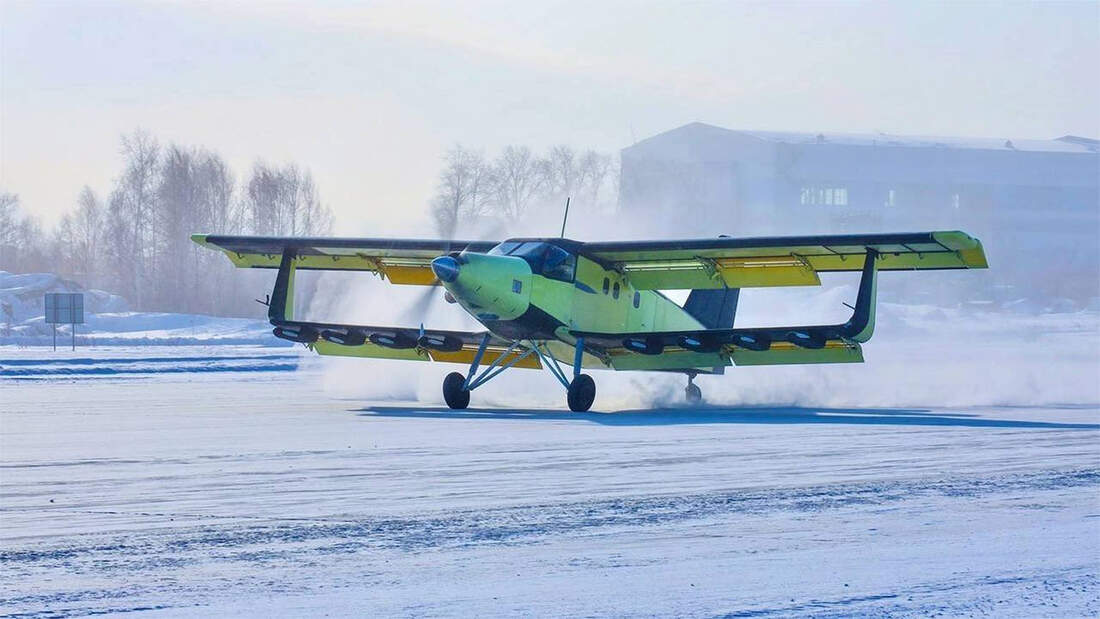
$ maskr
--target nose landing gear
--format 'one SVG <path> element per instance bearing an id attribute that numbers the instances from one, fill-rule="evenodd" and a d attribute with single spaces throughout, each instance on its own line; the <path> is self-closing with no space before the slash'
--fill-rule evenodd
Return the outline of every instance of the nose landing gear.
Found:
<path id="1" fill-rule="evenodd" d="M 693 381 L 696 375 L 692 374 L 688 374 L 688 383 L 685 389 L 685 398 L 689 404 L 698 404 L 702 402 L 702 395 L 701 390 Z"/>

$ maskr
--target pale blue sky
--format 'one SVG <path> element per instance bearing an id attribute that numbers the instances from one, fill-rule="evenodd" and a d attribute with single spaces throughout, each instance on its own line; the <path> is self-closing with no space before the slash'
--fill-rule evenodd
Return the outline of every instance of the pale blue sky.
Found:
<path id="1" fill-rule="evenodd" d="M 119 168 L 118 135 L 140 126 L 165 139 L 206 146 L 224 154 L 241 175 L 255 156 L 310 166 L 345 235 L 418 230 L 442 152 L 456 140 L 491 151 L 508 142 L 540 147 L 556 143 L 610 150 L 687 122 L 702 121 L 732 128 L 1039 138 L 1100 133 L 1100 3 L 905 2 L 661 3 L 588 2 L 521 3 L 235 3 L 4 2 L 0 21 L 0 187 L 21 194 L 25 207 L 50 223 L 71 207 L 83 183 L 105 193 Z"/>

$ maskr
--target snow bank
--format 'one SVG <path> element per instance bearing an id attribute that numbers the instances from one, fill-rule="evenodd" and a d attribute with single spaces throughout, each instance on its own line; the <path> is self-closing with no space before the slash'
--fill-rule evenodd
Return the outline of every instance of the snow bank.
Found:
<path id="1" fill-rule="evenodd" d="M 85 314 L 85 325 L 77 325 L 76 345 L 178 345 L 249 344 L 273 346 L 289 346 L 292 344 L 276 338 L 271 334 L 271 327 L 266 321 L 253 319 L 216 317 L 190 314 L 162 313 L 121 312 L 117 313 Z M 49 345 L 52 341 L 53 327 L 40 316 L 26 321 L 12 328 L 11 336 L 0 336 L 0 344 L 33 345 Z M 58 341 L 67 342 L 71 333 L 69 325 L 58 325 Z"/>
<path id="2" fill-rule="evenodd" d="M 0 313 L 0 345 L 34 346 L 51 344 L 53 337 L 53 325 L 47 324 L 44 318 L 44 295 L 48 293 L 69 293 L 80 292 L 84 294 L 85 324 L 77 325 L 76 339 L 78 346 L 99 345 L 207 345 L 214 344 L 286 346 L 291 344 L 273 337 L 270 327 L 265 320 L 215 317 L 202 315 L 128 311 L 128 303 L 122 297 L 99 290 L 88 290 L 76 283 L 49 273 L 14 274 L 0 270 L 0 305 L 11 308 L 11 318 Z M 68 341 L 71 335 L 70 325 L 59 325 L 57 330 L 59 341 Z"/>
<path id="3" fill-rule="evenodd" d="M 124 312 L 129 309 L 127 301 L 119 296 L 99 290 L 88 290 L 75 282 L 63 279 L 56 274 L 42 273 L 15 274 L 0 270 L 0 307 L 10 306 L 12 313 L 11 320 L 14 325 L 37 317 L 41 318 L 44 314 L 44 294 L 49 293 L 84 293 L 84 303 L 85 313 Z M 7 322 L 8 316 L 0 312 L 0 322 Z"/>

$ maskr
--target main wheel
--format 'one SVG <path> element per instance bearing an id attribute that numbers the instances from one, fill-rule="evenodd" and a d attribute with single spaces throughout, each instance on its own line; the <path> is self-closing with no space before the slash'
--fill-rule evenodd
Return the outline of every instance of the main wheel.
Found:
<path id="1" fill-rule="evenodd" d="M 685 389 L 685 397 L 689 404 L 699 404 L 702 400 L 702 396 L 701 389 L 696 385 L 690 382 Z"/>
<path id="2" fill-rule="evenodd" d="M 596 389 L 593 379 L 589 376 L 585 374 L 578 374 L 569 386 L 568 391 L 567 399 L 570 410 L 576 412 L 583 412 L 588 411 L 594 401 Z"/>
<path id="3" fill-rule="evenodd" d="M 452 372 L 446 376 L 443 382 L 443 396 L 449 408 L 454 409 L 463 409 L 467 408 L 470 400 L 470 391 L 463 388 L 465 381 L 464 375 L 458 372 Z"/>

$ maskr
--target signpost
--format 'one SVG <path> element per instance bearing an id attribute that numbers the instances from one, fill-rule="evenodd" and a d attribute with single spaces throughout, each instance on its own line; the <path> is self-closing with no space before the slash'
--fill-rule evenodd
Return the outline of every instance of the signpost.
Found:
<path id="1" fill-rule="evenodd" d="M 56 337 L 58 324 L 70 324 L 72 328 L 72 348 L 75 352 L 75 334 L 76 324 L 84 324 L 83 305 L 83 293 L 46 293 L 45 298 L 45 323 L 53 325 L 53 348 L 56 352 Z"/>

